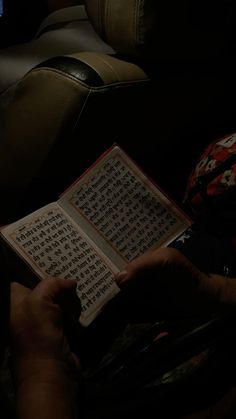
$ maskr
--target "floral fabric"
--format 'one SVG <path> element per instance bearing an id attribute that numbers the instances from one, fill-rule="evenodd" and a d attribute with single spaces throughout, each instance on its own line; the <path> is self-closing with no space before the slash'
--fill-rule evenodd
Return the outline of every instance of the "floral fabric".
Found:
<path id="1" fill-rule="evenodd" d="M 186 193 L 187 198 L 192 193 L 190 192 L 196 190 L 196 192 L 191 198 L 191 204 L 198 206 L 202 201 L 202 192 L 201 187 L 197 188 L 200 180 L 205 178 L 205 192 L 208 197 L 213 197 L 221 194 L 236 185 L 236 133 L 227 136 L 210 144 L 205 150 L 191 174 L 188 181 Z M 213 176 L 215 171 L 217 174 L 210 179 L 208 175 L 212 172 Z M 230 164 L 233 155 L 235 155 L 235 163 Z M 227 168 L 227 160 L 229 160 L 229 164 Z M 216 170 L 221 167 L 222 165 L 222 170 Z M 208 182 L 207 176 L 209 178 Z"/>

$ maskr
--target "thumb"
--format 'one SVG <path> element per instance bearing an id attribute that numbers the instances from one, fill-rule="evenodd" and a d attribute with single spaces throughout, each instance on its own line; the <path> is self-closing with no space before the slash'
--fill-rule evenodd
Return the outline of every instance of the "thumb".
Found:
<path id="1" fill-rule="evenodd" d="M 77 319 L 81 312 L 81 303 L 79 298 L 76 292 L 77 281 L 69 279 L 69 280 L 62 279 L 50 277 L 50 278 L 43 280 L 38 285 L 33 292 L 34 292 L 33 297 L 41 299 L 50 303 L 57 304 L 63 311 L 65 316 L 71 319 L 75 317 Z"/>
<path id="2" fill-rule="evenodd" d="M 139 287 L 141 291 L 143 288 L 143 280 L 142 282 L 143 277 L 139 271 L 130 263 L 131 264 L 128 264 L 126 268 L 118 273 L 115 277 L 114 279 L 116 283 L 120 289 L 124 289 L 125 288 L 126 293 L 131 292 L 132 294 L 133 290 L 133 287 L 135 287 L 135 292 L 138 292 Z"/>
<path id="3" fill-rule="evenodd" d="M 30 289 L 16 282 L 12 282 L 14 283 L 11 283 L 11 305 L 14 306 L 15 306 L 21 303 L 27 296 L 31 291 Z"/>
<path id="4" fill-rule="evenodd" d="M 115 281 L 117 285 L 121 288 L 122 288 L 125 286 L 130 285 L 137 280 L 137 277 L 139 277 L 141 272 L 142 272 L 142 265 L 139 270 L 137 265 L 132 262 L 128 264 L 125 269 L 119 272 L 114 278 Z"/>
<path id="5" fill-rule="evenodd" d="M 61 296 L 65 294 L 66 292 L 70 292 L 76 289 L 77 283 L 76 281 L 72 280 L 68 280 L 50 277 L 50 278 L 42 280 L 33 291 L 34 297 L 46 300 L 50 302 L 54 302 L 56 303 L 60 301 Z"/>
<path id="6" fill-rule="evenodd" d="M 114 277 L 115 283 L 120 287 L 124 286 L 127 281 L 129 280 L 129 276 L 128 271 L 129 270 L 125 269 L 121 271 Z"/>

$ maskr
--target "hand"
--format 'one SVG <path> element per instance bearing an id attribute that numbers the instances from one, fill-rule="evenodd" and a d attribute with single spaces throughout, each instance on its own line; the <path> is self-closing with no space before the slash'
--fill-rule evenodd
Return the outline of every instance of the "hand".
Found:
<path id="1" fill-rule="evenodd" d="M 11 299 L 10 330 L 13 355 L 13 361 L 15 361 L 15 373 L 17 396 L 17 405 L 18 417 L 24 419 L 41 418 L 43 408 L 43 418 L 48 419 L 55 417 L 62 419 L 67 418 L 76 419 L 83 405 L 81 397 L 84 393 L 81 384 L 80 363 L 76 356 L 72 353 L 65 334 L 61 306 L 65 298 L 70 305 L 71 296 L 75 295 L 76 281 L 57 279 L 49 279 L 41 281 L 32 292 L 18 283 L 11 284 Z M 77 321 L 79 313 L 75 313 Z"/>
<path id="2" fill-rule="evenodd" d="M 218 275 L 208 275 L 200 271 L 183 255 L 175 249 L 167 248 L 162 248 L 157 250 L 151 251 L 129 263 L 124 272 L 117 276 L 116 282 L 124 291 L 130 301 L 131 310 L 135 309 L 135 314 L 144 319 L 153 319 L 162 314 L 169 316 L 173 315 L 205 314 L 220 310 L 228 304 L 236 306 L 236 289 L 235 284 L 232 290 L 233 294 L 228 292 L 233 286 L 229 283 L 233 279 L 222 277 Z"/>
<path id="3" fill-rule="evenodd" d="M 71 351 L 65 334 L 62 313 L 60 305 L 66 298 L 69 305 L 75 291 L 76 282 L 52 278 L 53 279 L 44 280 L 39 283 L 33 291 L 17 283 L 11 283 L 11 302 L 10 325 L 10 330 L 14 359 L 20 362 L 25 361 L 29 362 L 33 360 L 34 365 L 41 360 L 53 361 L 62 363 L 75 370 L 79 370 L 79 360 Z M 78 311 L 75 315 L 78 320 Z"/>

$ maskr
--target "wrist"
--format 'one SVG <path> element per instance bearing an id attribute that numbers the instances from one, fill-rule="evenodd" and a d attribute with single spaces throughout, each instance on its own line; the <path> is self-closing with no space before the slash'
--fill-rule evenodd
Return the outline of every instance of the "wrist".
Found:
<path id="1" fill-rule="evenodd" d="M 221 277 L 222 279 L 223 284 L 221 296 L 221 303 L 222 309 L 226 312 L 232 312 L 232 313 L 236 312 L 236 282 L 235 278 L 225 277 Z"/>
<path id="2" fill-rule="evenodd" d="M 209 299 L 210 304 L 216 313 L 223 314 L 236 311 L 236 282 L 234 278 L 225 277 L 221 275 L 215 274 L 211 274 L 207 276 L 207 280 L 205 283 L 205 288 L 204 290 Z"/>
<path id="3" fill-rule="evenodd" d="M 81 380 L 81 376 L 75 373 L 72 368 L 62 361 L 51 359 L 31 359 L 21 359 L 17 361 L 16 370 L 16 384 L 17 410 L 20 418 L 33 418 L 37 419 L 42 417 L 42 412 L 45 419 L 54 417 L 61 418 L 67 417 L 74 418 L 78 418 L 78 411 L 83 409 L 82 403 L 83 389 Z"/>
<path id="4" fill-rule="evenodd" d="M 41 358 L 21 357 L 23 358 L 14 359 L 14 371 L 16 386 L 18 387 L 21 385 L 29 383 L 33 385 L 34 382 L 38 384 L 56 386 L 60 383 L 64 383 L 71 384 L 80 382 L 81 378 L 77 370 L 63 361 L 55 359 L 47 358 Z"/>

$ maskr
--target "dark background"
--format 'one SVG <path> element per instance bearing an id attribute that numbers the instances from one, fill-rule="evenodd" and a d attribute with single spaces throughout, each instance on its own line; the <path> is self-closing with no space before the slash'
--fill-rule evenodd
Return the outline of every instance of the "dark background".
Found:
<path id="1" fill-rule="evenodd" d="M 10 45 L 27 41 L 31 39 L 36 32 L 38 27 L 44 18 L 52 11 L 65 7 L 83 3 L 83 1 L 69 0 L 36 0 L 32 1 L 28 0 L 3 0 L 4 8 L 4 12 L 3 17 L 0 18 L 0 48 L 6 47 Z"/>

